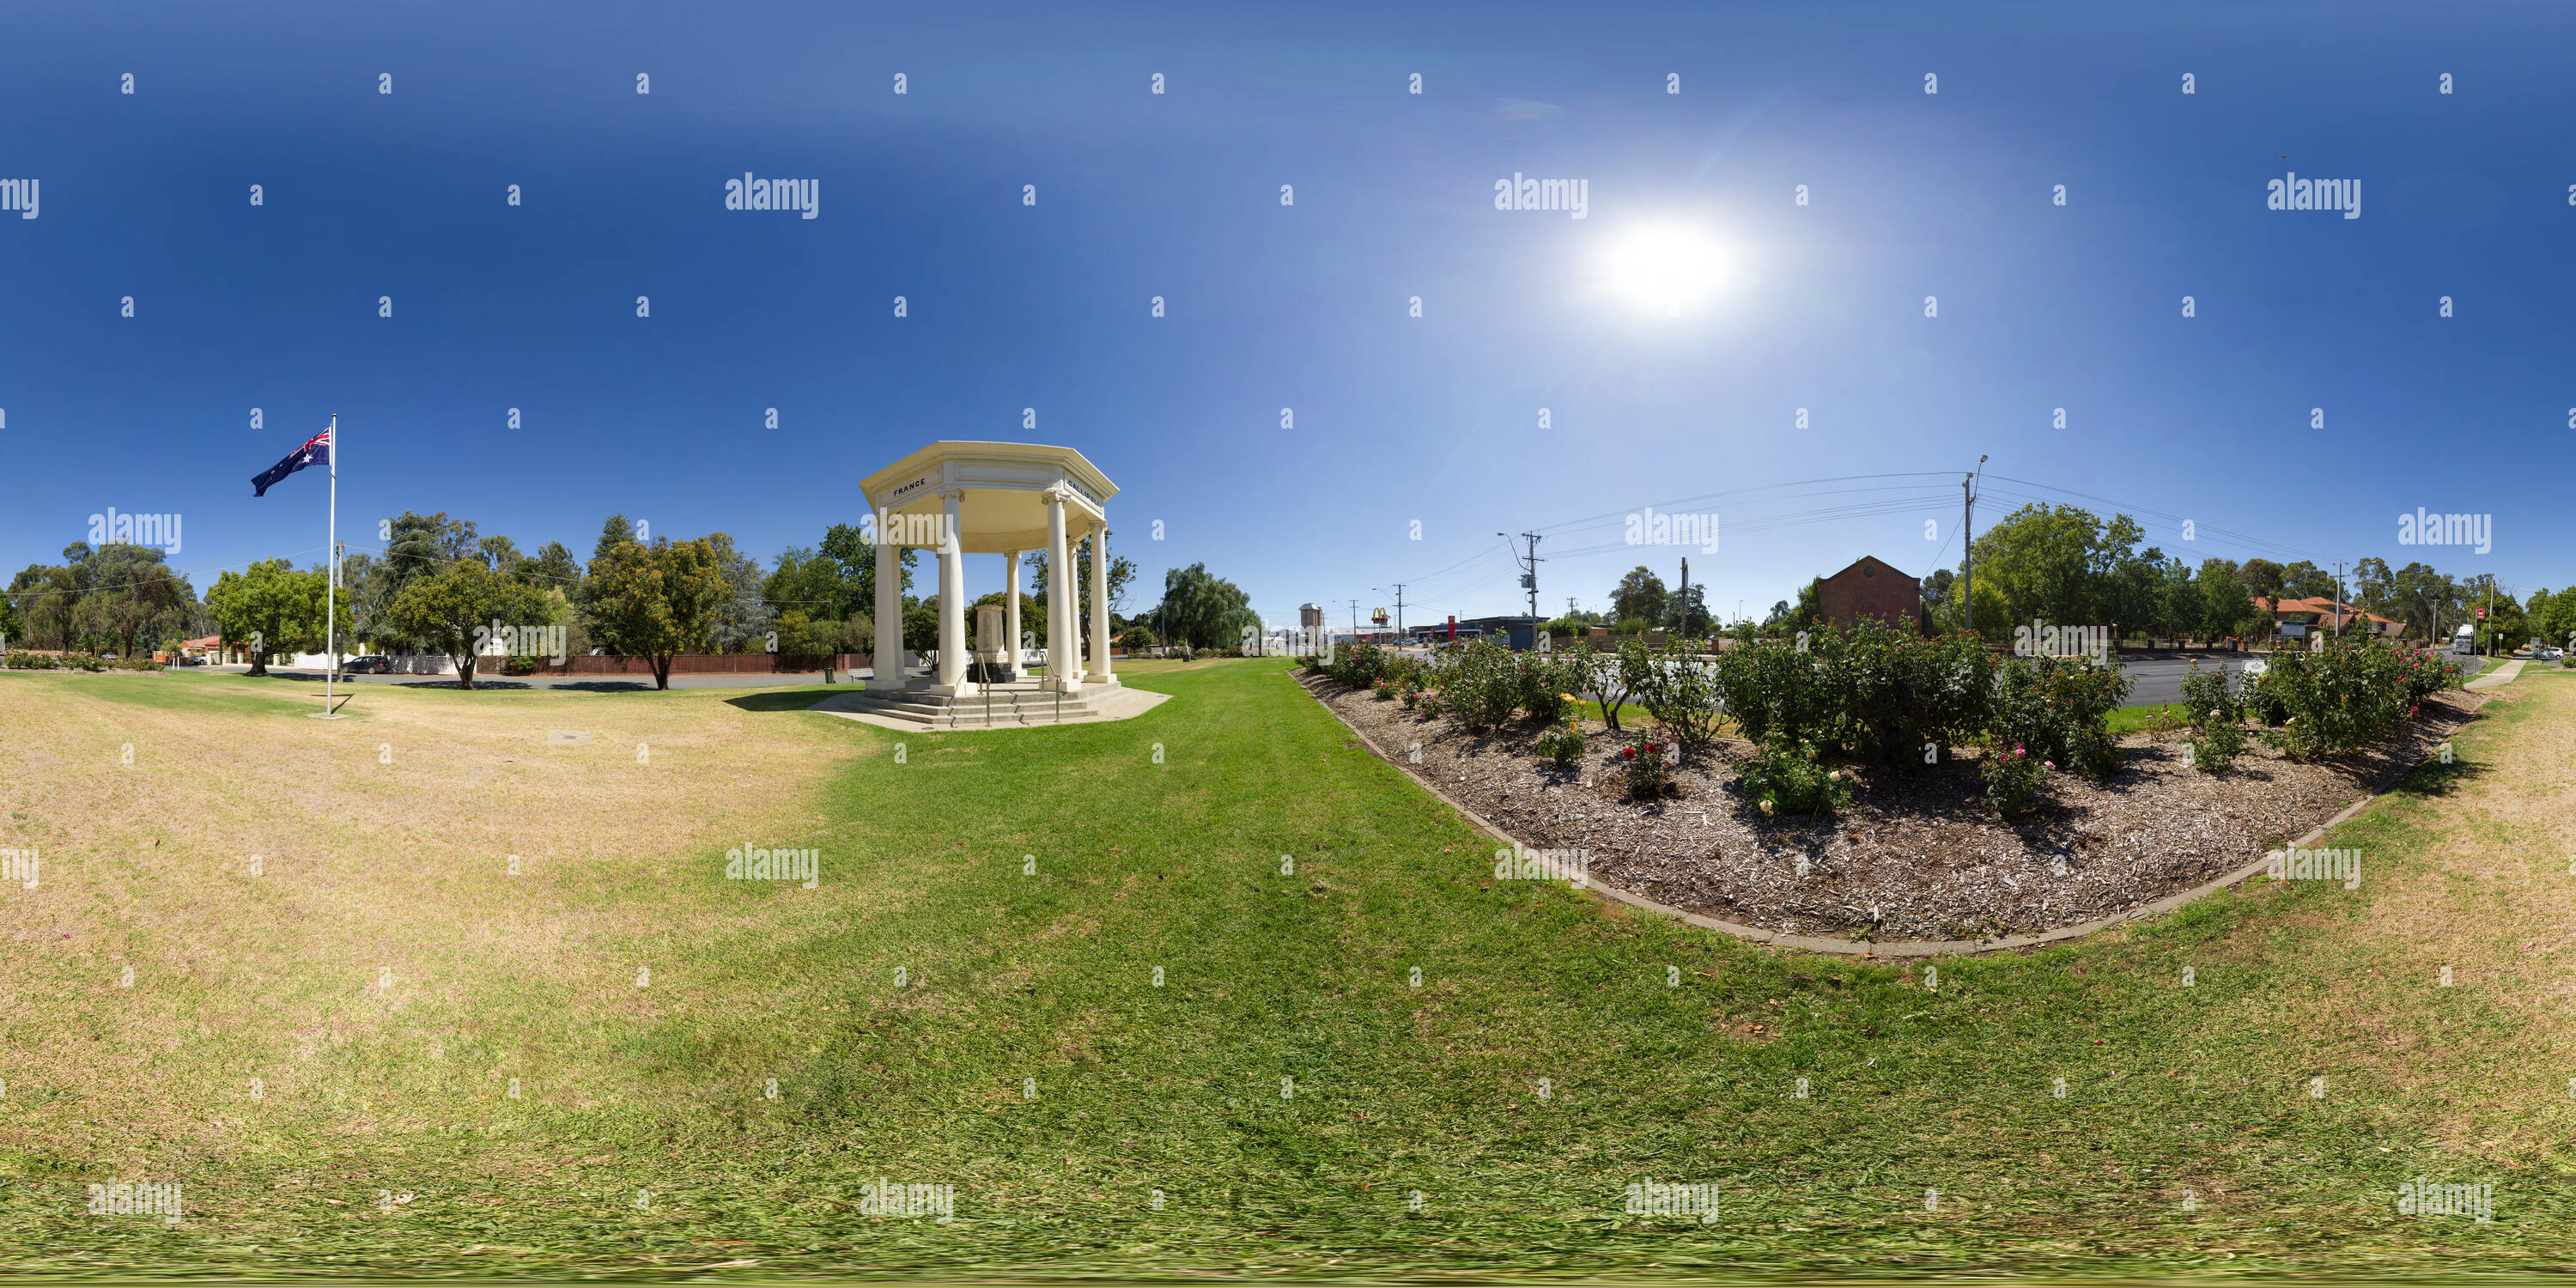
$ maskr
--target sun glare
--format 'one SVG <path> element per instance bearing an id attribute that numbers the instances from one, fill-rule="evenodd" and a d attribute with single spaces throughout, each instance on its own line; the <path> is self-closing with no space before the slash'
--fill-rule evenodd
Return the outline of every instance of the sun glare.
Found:
<path id="1" fill-rule="evenodd" d="M 1606 253 L 1604 271 L 1609 288 L 1625 301 L 1674 317 L 1706 300 L 1718 290 L 1725 277 L 1724 256 L 1716 244 L 1704 234 L 1680 228 L 1658 227 L 1638 230 L 1619 238 Z"/>

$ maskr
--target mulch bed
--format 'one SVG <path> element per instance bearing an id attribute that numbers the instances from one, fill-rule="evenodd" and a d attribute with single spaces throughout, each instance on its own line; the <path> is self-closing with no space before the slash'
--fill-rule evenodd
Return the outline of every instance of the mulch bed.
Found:
<path id="1" fill-rule="evenodd" d="M 2005 822 L 1984 801 L 1973 748 L 1940 766 L 1907 771 L 1861 769 L 1851 806 L 1827 817 L 1766 819 L 1734 783 L 1750 744 L 1730 742 L 1668 771 L 1675 793 L 1651 803 L 1626 798 L 1615 737 L 1599 722 L 1586 722 L 1587 753 L 1561 770 L 1534 750 L 1540 726 L 1517 724 L 1481 737 L 1466 733 L 1451 716 L 1427 717 L 1322 677 L 1300 680 L 1384 754 L 1534 849 L 1585 849 L 1592 880 L 1683 910 L 1782 933 L 1891 941 L 1973 939 L 2031 933 L 2116 915 L 2226 874 L 2297 838 L 2433 752 L 2482 706 L 2485 695 L 2454 690 L 2435 695 L 2407 730 L 2379 748 L 2334 761 L 2301 765 L 2252 739 L 2230 772 L 2211 777 L 2185 765 L 2184 735 L 2133 734 L 2119 740 L 2123 768 L 2099 783 L 2063 771 L 2050 776 L 2045 807 L 2022 819 Z"/>

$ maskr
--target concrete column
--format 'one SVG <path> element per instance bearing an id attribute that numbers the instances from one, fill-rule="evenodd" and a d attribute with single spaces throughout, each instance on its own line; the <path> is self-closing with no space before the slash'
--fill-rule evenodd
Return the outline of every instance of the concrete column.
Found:
<path id="1" fill-rule="evenodd" d="M 902 664 L 902 621 L 901 584 L 903 548 L 886 539 L 885 520 L 888 516 L 880 513 L 876 549 L 875 619 L 874 623 L 875 647 L 874 673 L 869 684 L 870 691 L 900 691 L 906 681 Z"/>
<path id="2" fill-rule="evenodd" d="M 1071 594 L 1079 592 L 1070 583 L 1065 507 L 1067 503 L 1061 491 L 1052 490 L 1047 494 L 1050 582 L 1048 593 L 1047 689 L 1063 692 L 1079 691 L 1079 669 L 1074 636 Z"/>
<path id="3" fill-rule="evenodd" d="M 1105 523 L 1093 531 L 1091 538 L 1091 560 L 1093 572 L 1090 589 L 1092 656 L 1097 663 L 1097 676 L 1094 682 L 1106 686 L 1117 685 L 1110 658 L 1110 630 L 1107 585 L 1108 558 L 1105 543 L 1106 533 Z"/>
<path id="4" fill-rule="evenodd" d="M 954 692 L 972 688 L 964 678 L 967 664 L 963 608 L 965 602 L 960 524 L 961 490 L 951 489 L 942 492 L 945 520 L 939 546 L 939 624 L 938 685 Z"/>
<path id="5" fill-rule="evenodd" d="M 1019 585 L 1021 552 L 1013 551 L 1006 555 L 1006 630 L 1009 652 L 1007 662 L 1008 673 L 1015 679 L 1020 676 L 1020 656 L 1021 622 Z"/>

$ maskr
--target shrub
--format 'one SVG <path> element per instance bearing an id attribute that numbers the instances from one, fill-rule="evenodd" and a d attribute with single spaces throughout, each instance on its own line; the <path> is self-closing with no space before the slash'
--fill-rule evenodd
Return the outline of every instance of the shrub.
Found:
<path id="1" fill-rule="evenodd" d="M 2214 775 L 2226 772 L 2245 748 L 2245 736 L 2241 724 L 2226 715 L 2223 708 L 2212 708 L 2207 712 L 2206 721 L 2190 741 L 2193 767 L 2201 772 Z"/>
<path id="2" fill-rule="evenodd" d="M 2243 718 L 2244 704 L 2237 694 L 2229 673 L 2222 667 L 2205 670 L 2195 660 L 2181 685 L 2182 702 L 2197 724 L 2206 719 L 2236 722 Z"/>
<path id="3" fill-rule="evenodd" d="M 2019 817 L 2037 806 L 2042 781 L 2054 765 L 2017 742 L 2008 748 L 2000 743 L 1990 744 L 1980 766 L 1986 797 L 2002 817 Z"/>
<path id="4" fill-rule="evenodd" d="M 1618 709 L 1629 695 L 1624 669 L 1617 654 L 1586 649 L 1567 652 L 1563 659 L 1568 680 L 1567 691 L 1579 695 L 1589 695 L 1601 704 L 1605 723 L 1613 732 L 1621 730 Z"/>
<path id="5" fill-rule="evenodd" d="M 2417 662 L 2381 644 L 2361 641 L 2333 644 L 2320 650 L 2277 650 L 2252 686 L 2252 703 L 2275 728 L 2265 737 L 2295 759 L 2309 760 L 2341 753 L 2383 738 L 2415 711 L 2419 691 L 2426 695 L 2446 684 L 2424 674 Z"/>
<path id="6" fill-rule="evenodd" d="M 1397 686 L 1384 679 L 1380 679 L 1373 682 L 1371 690 L 1372 699 L 1380 702 L 1393 700 L 1397 695 Z"/>
<path id="7" fill-rule="evenodd" d="M 1743 737 L 1757 744 L 1766 744 L 1774 733 L 1826 747 L 1837 744 L 1842 703 L 1830 684 L 1822 656 L 1783 639 L 1754 640 L 1719 656 L 1716 682 L 1725 713 L 1732 718 Z"/>
<path id="8" fill-rule="evenodd" d="M 1765 816 L 1830 813 L 1849 802 L 1851 795 L 1851 776 L 1840 769 L 1828 771 L 1811 742 L 1778 734 L 1765 741 L 1739 777 L 1742 787 Z"/>
<path id="9" fill-rule="evenodd" d="M 2406 650 L 2398 654 L 2399 669 L 2407 687 L 2407 697 L 2410 706 L 2420 705 L 2434 694 L 2448 688 L 2458 687 L 2464 682 L 2459 673 L 2436 651 L 2426 650 Z"/>
<path id="10" fill-rule="evenodd" d="M 1390 652 L 1372 643 L 1356 641 L 1335 652 L 1328 669 L 1333 678 L 1354 689 L 1367 689 L 1375 681 L 1388 676 Z"/>
<path id="11" fill-rule="evenodd" d="M 1981 643 L 1967 636 L 1926 637 L 1865 618 L 1854 630 L 1817 632 L 1810 642 L 1824 660 L 1824 687 L 1841 705 L 1837 744 L 1855 761 L 1866 764 L 1916 767 L 1927 763 L 1921 754 L 1925 743 L 1944 749 L 1980 729 L 1988 712 L 1992 660 Z"/>
<path id="12" fill-rule="evenodd" d="M 1579 728 L 1569 721 L 1552 726 L 1537 738 L 1536 749 L 1559 767 L 1567 766 L 1584 752 L 1586 745 L 1585 737 Z"/>
<path id="13" fill-rule="evenodd" d="M 1521 697 L 1521 670 L 1513 652 L 1493 641 L 1479 640 L 1467 644 L 1450 666 L 1443 690 L 1449 704 L 1456 710 L 1461 723 L 1470 733 L 1481 733 L 1507 722 Z"/>
<path id="14" fill-rule="evenodd" d="M 1677 745 L 1658 730 L 1649 730 L 1638 734 L 1633 742 L 1620 749 L 1627 793 L 1634 799 L 1651 799 L 1661 797 L 1670 787 L 1667 772 L 1667 756 L 1677 750 Z"/>
<path id="15" fill-rule="evenodd" d="M 1715 743 L 1717 726 L 1724 717 L 1717 661 L 1676 647 L 1652 652 L 1642 641 L 1630 640 L 1621 647 L 1618 660 L 1625 682 L 1649 713 L 1672 733 L 1686 751 L 1696 753 Z"/>
<path id="16" fill-rule="evenodd" d="M 1518 682 L 1517 704 L 1532 720 L 1552 725 L 1563 721 L 1569 698 L 1569 691 L 1578 684 L 1577 667 L 1547 654 L 1529 652 L 1514 655 Z"/>
<path id="17" fill-rule="evenodd" d="M 503 668 L 503 674 L 516 676 L 534 674 L 538 668 L 538 659 L 531 655 L 513 655 L 506 658 Z"/>
<path id="18" fill-rule="evenodd" d="M 2120 705 L 2134 684 L 2115 667 L 2081 658 L 2012 658 L 2000 660 L 1993 674 L 1986 729 L 1990 747 L 2021 747 L 2029 758 L 2038 758 L 2100 777 L 2118 768 L 2117 748 L 2108 731 L 2109 713 Z"/>

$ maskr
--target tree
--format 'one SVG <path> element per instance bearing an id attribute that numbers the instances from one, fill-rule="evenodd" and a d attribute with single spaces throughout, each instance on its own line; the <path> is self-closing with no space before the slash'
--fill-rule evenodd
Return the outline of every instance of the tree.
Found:
<path id="1" fill-rule="evenodd" d="M 722 654 L 765 650 L 778 615 L 764 599 L 766 579 L 757 561 L 741 555 L 728 534 L 716 531 L 703 539 L 716 558 L 720 577 L 726 582 L 727 593 L 718 608 L 711 634 L 712 650 Z M 837 621 L 837 601 L 807 608 L 808 619 Z"/>
<path id="2" fill-rule="evenodd" d="M 1987 619 L 1982 589 L 1991 584 L 2009 604 L 2006 620 L 2040 619 L 2053 624 L 2108 624 L 2117 619 L 2116 574 L 2145 534 L 2127 515 L 2116 515 L 2106 523 L 2084 508 L 2033 503 L 2012 512 L 1977 537 L 1972 546 L 1979 622 Z"/>
<path id="3" fill-rule="evenodd" d="M 1203 562 L 1184 568 L 1167 570 L 1164 596 L 1158 611 L 1161 635 L 1167 640 L 1196 648 L 1213 648 L 1240 644 L 1246 628 L 1258 631 L 1259 623 L 1245 592 L 1231 583 L 1208 572 Z"/>
<path id="4" fill-rule="evenodd" d="M 2156 635 L 2171 623 L 2170 605 L 2165 593 L 2168 583 L 2165 557 L 2158 548 L 2152 547 L 2138 553 L 2121 552 L 2099 587 L 2099 613 L 2102 623 L 2132 634 Z"/>
<path id="5" fill-rule="evenodd" d="M 2536 594 L 2528 610 L 2533 633 L 2539 635 L 2547 644 L 2565 649 L 2576 649 L 2576 585 L 2551 594 L 2545 590 Z"/>
<path id="6" fill-rule="evenodd" d="M 624 545 L 639 544 L 635 526 L 628 517 L 621 513 L 612 515 L 604 522 L 602 531 L 594 546 L 594 551 L 591 562 L 596 564 L 607 558 L 612 551 Z"/>
<path id="7" fill-rule="evenodd" d="M 1821 579 L 1813 579 L 1800 588 L 1796 601 L 1776 601 L 1762 625 L 1763 630 L 1774 633 L 1785 633 L 1814 630 L 1823 622 L 1820 604 Z M 1985 601 L 1982 589 L 1978 598 L 1981 606 Z"/>
<path id="8" fill-rule="evenodd" d="M 2408 631 L 2431 644 L 2442 642 L 2436 632 L 2447 631 L 2468 619 L 2462 589 L 2452 579 L 2419 562 L 2411 562 L 2390 576 L 2388 595 L 2395 616 L 2400 616 L 2407 624 Z"/>
<path id="9" fill-rule="evenodd" d="M 266 675 L 269 654 L 299 652 L 320 645 L 326 624 L 324 609 L 327 580 L 321 572 L 297 572 L 286 559 L 254 562 L 243 572 L 224 571 L 205 597 L 214 614 L 217 631 L 227 647 L 248 650 L 252 656 L 251 675 Z"/>
<path id="10" fill-rule="evenodd" d="M 2391 597 L 2394 576 L 2385 560 L 2372 556 L 2359 559 L 2354 566 L 2354 578 L 2350 592 L 2355 607 L 2363 611 L 2393 617 L 2398 615 L 2398 606 L 2393 603 Z"/>
<path id="11" fill-rule="evenodd" d="M 836 523 L 828 528 L 818 552 L 837 569 L 845 598 L 838 615 L 848 618 L 875 614 L 875 572 L 880 545 L 854 526 Z M 898 597 L 911 589 L 918 550 L 903 546 L 898 561 Z"/>
<path id="12" fill-rule="evenodd" d="M 1664 614 L 1667 595 L 1666 587 L 1652 570 L 1641 564 L 1624 576 L 1611 593 L 1612 608 L 1611 615 L 1616 620 L 1640 619 L 1648 621 L 1661 620 Z"/>
<path id="13" fill-rule="evenodd" d="M 2253 558 L 2245 561 L 2239 568 L 2239 575 L 2253 599 L 2259 601 L 2265 614 L 2276 619 L 2286 584 L 2286 572 L 2281 565 L 2267 559 Z"/>
<path id="14" fill-rule="evenodd" d="M 2498 584 L 2493 573 L 2479 575 L 2468 588 L 2469 610 L 2482 646 L 2499 652 L 2523 646 L 2530 633 L 2529 621 L 2522 605 L 2514 599 L 2510 588 Z M 2482 619 L 2475 616 L 2482 609 L 2487 611 Z"/>
<path id="15" fill-rule="evenodd" d="M 1712 619 L 1705 602 L 1704 593 L 1706 588 L 1704 583 L 1692 583 L 1687 590 L 1666 596 L 1666 623 L 1681 636 L 1694 637 L 1706 634 L 1712 626 Z"/>
<path id="16" fill-rule="evenodd" d="M 123 656 L 134 656 L 139 642 L 147 646 L 189 623 L 196 596 L 184 578 L 169 569 L 159 548 L 126 544 L 105 544 L 79 565 L 85 589 L 71 612 L 75 634 L 94 644 L 114 643 Z"/>
<path id="17" fill-rule="evenodd" d="M 71 614 L 84 590 L 78 564 L 68 562 L 61 565 L 30 565 L 15 576 L 8 590 L 22 624 L 20 633 L 26 638 L 15 641 L 23 647 L 58 650 L 72 647 Z"/>
<path id="18" fill-rule="evenodd" d="M 842 640 L 842 623 L 826 619 L 812 619 L 801 609 L 789 609 L 776 618 L 777 652 L 796 657 L 825 657 L 840 651 Z"/>
<path id="19" fill-rule="evenodd" d="M 473 555 L 494 571 L 515 575 L 526 557 L 519 552 L 513 540 L 504 534 L 481 538 L 475 545 Z"/>
<path id="20" fill-rule="evenodd" d="M 922 601 L 917 600 L 903 607 L 903 651 L 907 653 L 929 653 L 939 647 L 939 610 Z"/>
<path id="21" fill-rule="evenodd" d="M 1824 623 L 1820 602 L 1821 578 L 1815 578 L 1800 589 L 1795 606 L 1789 615 L 1788 626 L 1794 630 L 1814 630 Z"/>
<path id="22" fill-rule="evenodd" d="M 720 570 L 716 553 L 703 539 L 677 543 L 658 537 L 650 547 L 631 541 L 611 546 L 590 571 L 589 611 L 598 634 L 624 654 L 646 658 L 653 667 L 659 689 L 667 690 L 672 656 L 703 645 L 730 590 Z"/>
<path id="23" fill-rule="evenodd" d="M 581 566 L 569 549 L 560 541 L 548 541 L 539 547 L 537 554 L 519 566 L 518 575 L 542 588 L 559 590 L 569 597 L 578 591 L 582 571 Z"/>
<path id="24" fill-rule="evenodd" d="M 1087 651 L 1090 639 L 1090 590 L 1092 574 L 1092 539 L 1070 543 L 1070 557 L 1075 567 L 1074 618 L 1077 647 Z M 1107 598 L 1113 629 L 1128 588 L 1136 573 L 1135 565 L 1123 556 L 1112 555 L 1109 561 Z M 1032 555 L 1029 563 L 1031 580 L 1036 592 L 1032 597 L 1042 614 L 1034 620 L 1042 622 L 1048 598 L 1050 570 L 1046 551 Z"/>
<path id="25" fill-rule="evenodd" d="M 2237 564 L 2224 558 L 2212 557 L 2204 560 L 2192 581 L 2190 621 L 2194 631 L 2206 642 L 2240 635 L 2244 627 L 2258 619 L 2258 611 Z"/>
<path id="26" fill-rule="evenodd" d="M 411 639 L 425 643 L 452 658 L 463 688 L 473 689 L 479 644 L 494 621 L 513 628 L 542 625 L 547 613 L 546 597 L 527 583 L 497 571 L 478 556 L 452 561 L 445 569 L 407 585 L 391 606 L 389 615 L 393 625 Z"/>
<path id="27" fill-rule="evenodd" d="M 391 521 L 386 549 L 381 558 L 353 555 L 343 569 L 343 588 L 348 592 L 364 634 L 381 647 L 430 647 L 432 642 L 407 636 L 393 620 L 391 609 L 403 590 L 416 582 L 433 576 L 458 560 L 474 557 L 488 565 L 490 560 L 472 522 L 451 519 L 444 511 L 428 516 L 408 511 Z"/>
<path id="28" fill-rule="evenodd" d="M 2285 597 L 2301 599 L 2322 598 L 2332 601 L 2338 599 L 2338 589 L 2334 576 L 2311 562 L 2302 560 L 2290 564 L 2282 569 L 2282 592 Z"/>

